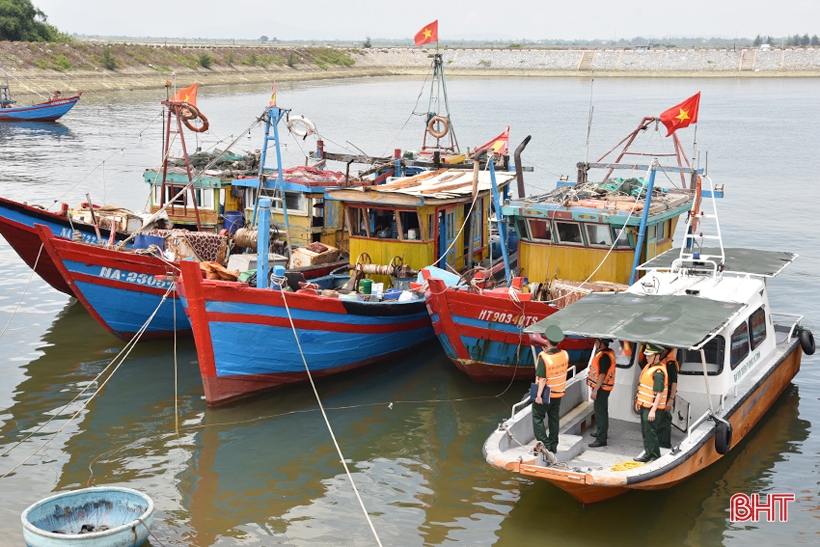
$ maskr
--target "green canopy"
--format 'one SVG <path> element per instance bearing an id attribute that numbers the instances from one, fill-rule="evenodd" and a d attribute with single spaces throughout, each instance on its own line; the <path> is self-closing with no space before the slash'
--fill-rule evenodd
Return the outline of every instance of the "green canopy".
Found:
<path id="1" fill-rule="evenodd" d="M 716 301 L 698 296 L 686 295 L 645 295 L 624 292 L 620 293 L 592 293 L 563 309 L 527 328 L 526 333 L 543 333 L 549 325 L 557 325 L 568 335 L 597 338 L 604 338 L 649 343 L 663 346 L 690 349 L 698 349 L 710 339 L 734 317 L 746 305 L 741 303 Z"/>
<path id="2" fill-rule="evenodd" d="M 795 253 L 736 248 L 724 248 L 724 271 L 729 272 L 764 277 L 774 277 L 784 268 L 799 256 Z M 665 270 L 670 269 L 672 262 L 680 256 L 680 249 L 671 249 L 640 266 L 639 270 L 650 270 L 654 269 Z M 720 248 L 704 248 L 700 250 L 700 255 L 720 255 Z"/>

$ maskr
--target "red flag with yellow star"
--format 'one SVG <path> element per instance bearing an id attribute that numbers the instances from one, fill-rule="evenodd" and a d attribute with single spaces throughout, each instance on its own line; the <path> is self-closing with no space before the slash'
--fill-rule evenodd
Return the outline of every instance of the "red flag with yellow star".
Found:
<path id="1" fill-rule="evenodd" d="M 196 99 L 198 87 L 198 83 L 194 83 L 194 84 L 186 88 L 178 90 L 170 99 L 172 101 L 181 101 L 196 106 Z"/>
<path id="2" fill-rule="evenodd" d="M 663 112 L 660 116 L 660 121 L 665 125 L 668 130 L 667 137 L 672 135 L 678 129 L 689 126 L 691 124 L 697 123 L 700 95 L 700 91 L 698 93 L 687 99 L 681 103 Z"/>
<path id="3" fill-rule="evenodd" d="M 414 39 L 416 47 L 417 46 L 433 42 L 438 42 L 438 20 L 435 21 L 427 25 L 415 35 Z"/>

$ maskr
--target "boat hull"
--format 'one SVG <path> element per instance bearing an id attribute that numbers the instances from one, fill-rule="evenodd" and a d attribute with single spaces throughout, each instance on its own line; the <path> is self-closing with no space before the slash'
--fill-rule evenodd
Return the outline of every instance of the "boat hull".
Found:
<path id="1" fill-rule="evenodd" d="M 288 315 L 287 305 L 298 335 L 298 339 L 313 378 L 327 376 L 389 359 L 433 338 L 434 333 L 423 301 L 379 303 L 353 302 L 319 296 L 309 290 L 290 293 L 249 287 L 243 283 L 203 280 L 197 264 L 182 262 L 182 278 L 176 286 L 192 325 L 207 405 L 217 405 L 285 385 L 307 381 L 307 375 Z"/>
<path id="2" fill-rule="evenodd" d="M 150 254 L 141 254 L 79 243 L 69 240 L 53 237 L 46 227 L 38 225 L 40 239 L 47 254 L 80 302 L 105 329 L 121 339 L 130 340 L 151 319 L 140 340 L 146 340 L 191 334 L 190 324 L 177 297 L 173 281 L 164 277 L 174 275 L 179 270 L 175 265 Z"/>
<path id="3" fill-rule="evenodd" d="M 532 379 L 534 372 L 534 364 L 529 337 L 522 330 L 559 310 L 546 302 L 530 301 L 514 302 L 507 292 L 480 294 L 461 289 L 447 288 L 442 280 L 429 278 L 425 297 L 435 333 L 450 360 L 461 370 L 477 382 L 486 382 L 517 379 Z M 592 342 L 584 339 L 568 338 L 559 346 L 569 352 L 571 362 L 584 362 L 592 348 Z"/>
<path id="4" fill-rule="evenodd" d="M 669 488 L 685 480 L 723 457 L 715 450 L 714 431 L 694 447 L 681 459 L 677 459 L 668 465 L 644 475 L 631 476 L 622 480 L 598 481 L 590 474 L 578 473 L 517 462 L 504 463 L 487 460 L 490 464 L 516 472 L 529 477 L 547 480 L 564 490 L 583 503 L 593 503 L 612 498 L 631 490 L 653 490 Z M 799 343 L 795 340 L 774 367 L 753 386 L 749 392 L 721 416 L 731 423 L 733 431 L 730 453 L 750 432 L 772 406 L 799 371 L 802 357 Z"/>
<path id="5" fill-rule="evenodd" d="M 54 236 L 71 240 L 75 230 L 81 231 L 84 242 L 94 243 L 98 242 L 93 226 L 77 223 L 71 223 L 65 216 L 0 197 L 0 233 L 29 267 L 33 268 L 40 277 L 58 291 L 75 296 L 73 291 L 46 252 L 41 250 L 40 236 L 35 228 L 35 224 L 46 226 Z M 110 234 L 109 230 L 100 228 L 101 238 L 107 241 Z M 117 232 L 116 239 L 119 241 L 125 239 L 127 234 Z"/>
<path id="6" fill-rule="evenodd" d="M 80 95 L 70 97 L 55 99 L 46 102 L 28 106 L 6 108 L 0 109 L 0 121 L 6 122 L 11 121 L 55 121 L 64 115 L 75 106 L 80 99 Z"/>

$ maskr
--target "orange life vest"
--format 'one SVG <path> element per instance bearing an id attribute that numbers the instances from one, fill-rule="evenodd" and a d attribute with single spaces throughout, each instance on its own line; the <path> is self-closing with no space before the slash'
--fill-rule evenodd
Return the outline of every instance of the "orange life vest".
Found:
<path id="1" fill-rule="evenodd" d="M 544 360 L 546 371 L 546 383 L 550 389 L 550 399 L 562 398 L 565 391 L 569 357 L 566 351 L 561 350 L 558 353 L 550 354 L 544 351 L 538 356 Z"/>
<path id="2" fill-rule="evenodd" d="M 600 372 L 600 360 L 603 355 L 608 355 L 610 359 L 610 366 L 600 388 L 606 391 L 612 391 L 615 381 L 615 361 L 616 359 L 614 350 L 606 349 L 596 353 L 588 370 L 587 385 L 593 388 L 597 385 L 598 379 Z"/>
<path id="3" fill-rule="evenodd" d="M 668 386 L 668 376 L 665 364 L 659 364 L 654 366 L 647 366 L 643 371 L 640 377 L 637 394 L 637 400 L 640 406 L 644 408 L 650 408 L 653 406 L 656 394 L 654 390 L 654 374 L 659 371 L 663 373 L 664 381 L 664 387 L 661 396 L 660 402 L 657 408 L 659 410 L 664 410 L 666 406 Z"/>

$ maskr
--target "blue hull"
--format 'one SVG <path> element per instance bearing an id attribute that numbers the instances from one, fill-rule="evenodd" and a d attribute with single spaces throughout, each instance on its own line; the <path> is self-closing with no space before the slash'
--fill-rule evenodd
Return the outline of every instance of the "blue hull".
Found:
<path id="1" fill-rule="evenodd" d="M 0 109 L 0 121 L 55 121 L 64 115 L 75 106 L 80 99 L 79 94 L 78 96 L 61 99 L 52 100 L 44 103 L 28 106 L 5 108 Z"/>

